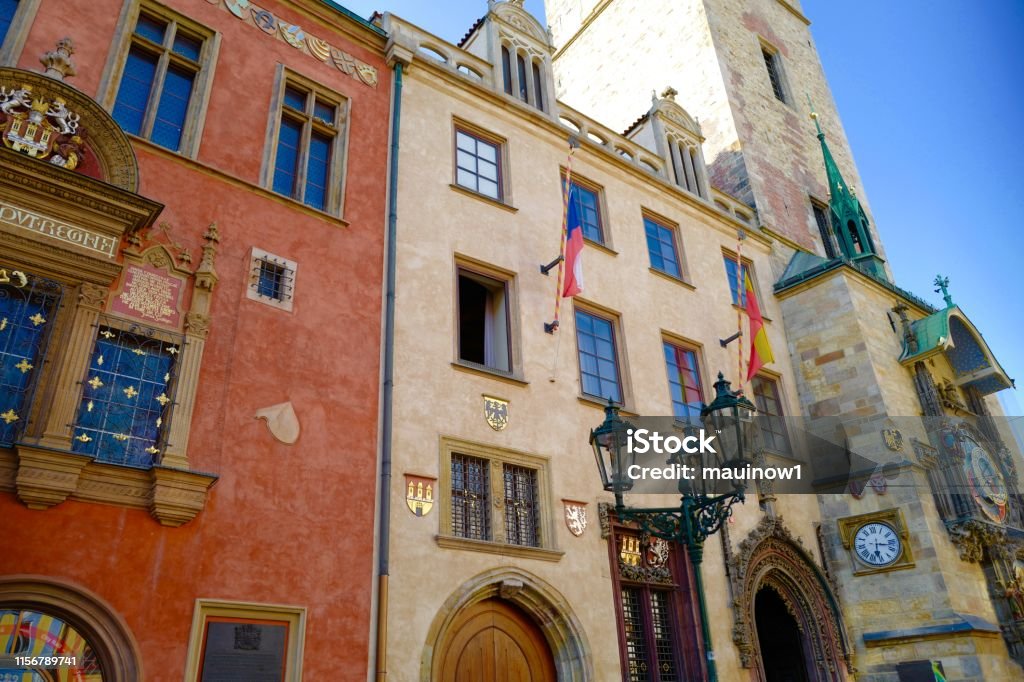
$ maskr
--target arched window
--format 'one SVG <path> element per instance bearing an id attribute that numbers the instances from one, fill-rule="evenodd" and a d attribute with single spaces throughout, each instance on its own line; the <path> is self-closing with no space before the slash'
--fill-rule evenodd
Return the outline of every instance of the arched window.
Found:
<path id="1" fill-rule="evenodd" d="M 504 90 L 507 94 L 512 95 L 513 93 L 511 62 L 511 57 L 510 52 L 507 46 L 502 45 L 501 49 L 502 59 L 502 66 Z"/>
<path id="2" fill-rule="evenodd" d="M 544 85 L 542 77 L 542 72 L 539 63 L 535 61 L 532 64 L 533 77 L 535 94 L 535 106 L 540 110 L 544 111 L 544 98 L 543 93 Z"/>
<path id="3" fill-rule="evenodd" d="M 856 225 L 853 220 L 849 220 L 847 226 L 853 248 L 855 252 L 859 254 L 864 252 L 864 249 L 860 239 L 859 233 Z"/>
<path id="4" fill-rule="evenodd" d="M 522 101 L 527 102 L 528 100 L 528 88 L 526 62 L 522 54 L 517 53 L 516 58 L 517 62 L 518 84 L 518 96 Z"/>

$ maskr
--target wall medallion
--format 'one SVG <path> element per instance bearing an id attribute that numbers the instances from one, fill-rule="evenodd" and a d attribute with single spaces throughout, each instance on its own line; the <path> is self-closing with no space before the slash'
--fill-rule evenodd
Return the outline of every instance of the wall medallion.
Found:
<path id="1" fill-rule="evenodd" d="M 569 531 L 575 536 L 579 537 L 584 533 L 588 522 L 586 506 L 587 503 L 570 500 L 563 500 L 564 506 L 564 518 Z"/>
<path id="2" fill-rule="evenodd" d="M 410 474 L 406 474 L 405 479 L 407 507 L 415 515 L 421 517 L 429 514 L 434 504 L 434 490 L 436 483 L 436 478 L 426 477 Z"/>
<path id="3" fill-rule="evenodd" d="M 508 405 L 508 401 L 487 395 L 483 395 L 484 401 L 484 412 L 487 423 L 496 431 L 501 431 L 505 429 L 508 424 L 509 414 Z"/>

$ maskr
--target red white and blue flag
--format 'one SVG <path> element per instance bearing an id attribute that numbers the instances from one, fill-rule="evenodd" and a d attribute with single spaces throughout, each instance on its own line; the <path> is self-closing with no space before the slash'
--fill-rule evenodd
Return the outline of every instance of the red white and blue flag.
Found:
<path id="1" fill-rule="evenodd" d="M 566 276 L 562 293 L 562 297 L 572 297 L 583 292 L 582 254 L 584 243 L 582 223 L 576 199 L 571 188 L 568 201 L 566 242 L 565 251 L 565 260 Z"/>

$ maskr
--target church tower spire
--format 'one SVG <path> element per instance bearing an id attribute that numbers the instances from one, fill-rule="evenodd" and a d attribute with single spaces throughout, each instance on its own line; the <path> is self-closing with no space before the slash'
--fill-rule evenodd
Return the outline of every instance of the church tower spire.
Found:
<path id="1" fill-rule="evenodd" d="M 887 279 L 882 260 L 877 254 L 868 225 L 869 221 L 854 191 L 845 181 L 831 153 L 816 113 L 811 105 L 812 110 L 810 116 L 814 121 L 823 156 L 829 193 L 830 223 L 844 257 L 852 262 L 859 268 L 877 276 Z"/>

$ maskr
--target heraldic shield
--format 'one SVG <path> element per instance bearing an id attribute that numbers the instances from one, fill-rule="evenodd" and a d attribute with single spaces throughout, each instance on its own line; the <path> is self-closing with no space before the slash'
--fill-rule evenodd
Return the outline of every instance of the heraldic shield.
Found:
<path id="1" fill-rule="evenodd" d="M 509 417 L 508 406 L 508 401 L 493 397 L 484 395 L 484 399 L 485 419 L 492 429 L 499 431 L 503 430 L 508 424 Z"/>
<path id="2" fill-rule="evenodd" d="M 425 516 L 429 514 L 434 504 L 434 498 L 433 494 L 436 479 L 406 474 L 405 478 L 407 495 L 406 499 L 409 510 L 416 516 Z"/>

